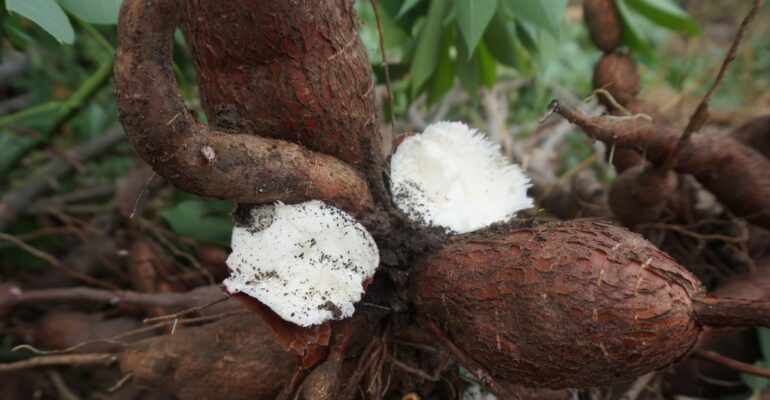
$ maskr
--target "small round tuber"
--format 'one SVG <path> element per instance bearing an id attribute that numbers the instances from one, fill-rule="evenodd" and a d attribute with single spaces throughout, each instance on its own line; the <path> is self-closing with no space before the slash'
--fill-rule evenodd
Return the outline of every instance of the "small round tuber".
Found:
<path id="1" fill-rule="evenodd" d="M 640 236 L 605 222 L 576 220 L 545 224 L 513 232 L 459 237 L 440 251 L 426 256 L 415 263 L 412 289 L 419 312 L 434 321 L 445 335 L 474 362 L 486 369 L 479 374 L 532 387 L 562 388 L 606 385 L 630 379 L 667 366 L 688 354 L 695 344 L 704 326 L 770 323 L 767 304 L 704 297 L 703 286 L 693 275 Z"/>
<path id="2" fill-rule="evenodd" d="M 608 91 L 620 105 L 624 105 L 629 104 L 640 90 L 640 79 L 636 65 L 632 59 L 627 54 L 617 53 L 613 53 L 605 54 L 600 61 L 596 64 L 593 75 L 593 87 L 596 89 L 604 89 Z M 599 97 L 606 106 L 611 106 L 604 96 Z"/>
<path id="3" fill-rule="evenodd" d="M 613 0 L 584 0 L 583 5 L 583 13 L 584 19 L 589 31 L 592 42 L 599 48 L 605 52 L 611 52 L 619 45 L 622 32 L 622 26 L 620 17 L 615 7 Z"/>
<path id="4" fill-rule="evenodd" d="M 678 175 L 672 171 L 661 171 L 657 168 L 648 164 L 639 164 L 631 167 L 621 173 L 611 187 L 608 198 L 609 206 L 617 217 L 627 226 L 632 226 L 640 223 L 656 221 L 665 208 L 669 200 L 676 192 L 678 185 Z"/>

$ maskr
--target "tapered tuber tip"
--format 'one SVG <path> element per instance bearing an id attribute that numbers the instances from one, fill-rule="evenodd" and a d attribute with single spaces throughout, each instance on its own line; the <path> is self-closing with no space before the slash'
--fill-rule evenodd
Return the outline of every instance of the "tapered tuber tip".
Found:
<path id="1" fill-rule="evenodd" d="M 723 298 L 712 296 L 707 296 L 693 299 L 693 313 L 700 324 L 704 326 L 715 327 L 758 326 L 770 327 L 770 301 L 766 300 L 750 300 L 727 298 Z"/>

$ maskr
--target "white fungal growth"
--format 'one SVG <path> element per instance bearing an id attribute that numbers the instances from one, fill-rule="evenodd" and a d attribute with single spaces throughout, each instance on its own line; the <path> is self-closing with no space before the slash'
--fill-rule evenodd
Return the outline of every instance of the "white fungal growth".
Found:
<path id="1" fill-rule="evenodd" d="M 369 233 L 352 217 L 343 211 L 321 201 L 310 201 L 294 205 L 277 204 L 258 207 L 251 211 L 252 221 L 249 226 L 236 226 L 233 231 L 231 245 L 232 251 L 226 262 L 232 274 L 223 282 L 229 293 L 241 292 L 255 298 L 286 320 L 301 326 L 317 325 L 329 320 L 350 317 L 354 312 L 354 303 L 360 300 L 364 292 L 363 282 L 373 276 L 379 263 L 378 248 Z"/>
<path id="2" fill-rule="evenodd" d="M 443 227 L 452 232 L 463 233 L 480 229 L 497 222 L 510 220 L 518 211 L 533 207 L 533 201 L 525 194 L 531 184 L 518 165 L 510 163 L 501 153 L 499 148 L 474 129 L 457 122 L 440 122 L 429 125 L 423 133 L 407 138 L 400 144 L 391 160 L 391 189 L 395 203 L 409 218 L 427 225 Z"/>

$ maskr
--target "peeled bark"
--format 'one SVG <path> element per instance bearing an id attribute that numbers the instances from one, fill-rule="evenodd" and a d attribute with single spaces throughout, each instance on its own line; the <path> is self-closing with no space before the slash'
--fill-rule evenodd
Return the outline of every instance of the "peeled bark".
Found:
<path id="1" fill-rule="evenodd" d="M 728 136 L 694 135 L 684 145 L 675 169 L 679 172 L 692 174 L 701 184 L 718 198 L 720 202 L 738 216 L 763 227 L 770 227 L 770 172 L 770 161 L 754 150 Z M 663 164 L 678 142 L 680 133 L 669 125 L 656 123 L 641 117 L 631 117 L 591 116 L 581 113 L 558 101 L 553 101 L 552 108 L 569 121 L 579 126 L 588 136 L 604 141 L 607 145 L 644 150 L 647 159 L 657 166 Z"/>
<path id="2" fill-rule="evenodd" d="M 727 299 L 711 300 L 704 297 L 704 288 L 693 275 L 640 236 L 608 223 L 593 221 L 571 221 L 546 224 L 508 233 L 460 238 L 440 251 L 420 259 L 414 266 L 413 291 L 419 312 L 436 322 L 452 342 L 480 367 L 469 367 L 471 372 L 484 368 L 478 375 L 535 387 L 562 388 L 607 385 L 627 380 L 670 365 L 688 354 L 696 342 L 704 324 L 770 324 L 766 301 L 752 313 L 748 302 Z M 731 319 L 730 312 L 737 309 L 743 314 Z"/>
<path id="3" fill-rule="evenodd" d="M 242 203 L 294 202 L 316 199 L 326 200 L 356 215 L 371 206 L 372 200 L 366 182 L 359 171 L 334 157 L 311 151 L 302 146 L 281 140 L 256 136 L 248 124 L 225 130 L 222 122 L 217 123 L 219 130 L 201 124 L 186 107 L 177 91 L 171 67 L 174 28 L 183 20 L 180 10 L 184 7 L 177 1 L 129 0 L 123 2 L 119 23 L 119 47 L 116 54 L 115 83 L 120 118 L 127 134 L 140 155 L 155 171 L 183 190 L 205 197 L 214 197 Z M 214 7 L 209 16 L 201 9 L 201 19 L 195 21 L 198 29 L 206 29 L 206 20 L 219 18 Z M 338 119 L 341 127 L 347 125 L 347 112 L 343 107 L 327 118 Z M 376 138 L 365 131 L 352 136 L 369 140 L 376 143 Z M 266 97 L 273 96 L 280 87 L 264 88 Z M 339 144 L 341 152 L 354 152 L 354 146 Z M 216 100 L 205 93 L 207 104 L 216 109 Z M 203 75 L 201 85 L 209 85 L 212 91 L 218 83 L 202 82 L 210 76 Z M 302 117 L 301 109 L 283 118 Z M 298 89 L 293 95 L 303 98 L 308 93 Z M 228 65 L 236 71 L 244 66 L 234 63 Z M 250 7 L 257 7 L 256 1 L 245 2 Z M 347 14 L 332 15 L 339 21 Z M 271 68 L 288 69 L 284 66 L 272 64 Z M 220 87 L 216 90 L 228 91 L 228 87 Z M 234 81 L 230 85 L 246 83 Z M 240 88 L 247 91 L 248 84 Z M 227 61 L 223 54 L 216 54 Z M 346 30 L 345 37 L 351 37 Z"/>
<path id="4" fill-rule="evenodd" d="M 243 400 L 274 399 L 291 380 L 298 366 L 293 356 L 287 353 L 275 342 L 269 329 L 255 315 L 239 315 L 226 318 L 204 326 L 179 330 L 173 335 L 167 335 L 144 340 L 135 344 L 121 355 L 121 368 L 126 373 L 131 373 L 135 383 L 156 390 L 175 394 L 178 399 L 222 399 Z"/>

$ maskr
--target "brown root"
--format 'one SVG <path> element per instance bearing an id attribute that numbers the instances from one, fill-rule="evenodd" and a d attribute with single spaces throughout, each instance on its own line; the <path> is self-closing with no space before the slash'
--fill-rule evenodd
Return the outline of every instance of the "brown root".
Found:
<path id="1" fill-rule="evenodd" d="M 766 158 L 770 159 L 770 116 L 763 116 L 751 120 L 734 129 L 730 134 L 731 137 L 763 154 Z"/>
<path id="2" fill-rule="evenodd" d="M 737 216 L 764 227 L 770 227 L 770 173 L 770 161 L 752 149 L 729 137 L 697 135 L 685 143 L 675 168 L 678 172 L 691 174 Z M 571 122 L 579 126 L 589 136 L 600 140 L 611 146 L 623 147 L 644 150 L 646 158 L 656 165 L 664 163 L 677 144 L 679 135 L 671 126 L 653 122 L 644 118 L 634 117 L 588 116 L 556 100 L 551 104 L 555 111 Z"/>
<path id="3" fill-rule="evenodd" d="M 227 133 L 210 128 L 200 123 L 185 106 L 176 88 L 171 67 L 174 28 L 180 20 L 179 5 L 174 2 L 151 2 L 140 0 L 123 2 L 119 24 L 119 47 L 116 55 L 115 76 L 116 95 L 124 128 L 139 154 L 155 171 L 183 190 L 205 197 L 215 197 L 241 203 L 264 203 L 278 201 L 294 202 L 315 199 L 327 201 L 355 214 L 372 206 L 372 199 L 365 180 L 356 169 L 330 156 L 313 152 L 299 145 L 280 140 L 241 133 Z"/>
<path id="4" fill-rule="evenodd" d="M 704 326 L 717 327 L 746 326 L 770 326 L 770 303 L 764 300 L 750 300 L 723 298 L 710 296 L 706 297 L 693 299 L 693 311 L 697 320 Z"/>
<path id="5" fill-rule="evenodd" d="M 671 171 L 662 172 L 654 166 L 640 164 L 632 167 L 621 173 L 611 187 L 608 198 L 610 207 L 623 224 L 630 227 L 643 222 L 657 221 L 659 217 L 678 188 L 678 179 L 676 174 Z"/>
<path id="6" fill-rule="evenodd" d="M 615 7 L 613 0 L 584 0 L 583 5 L 583 16 L 589 31 L 592 42 L 600 49 L 607 53 L 611 52 L 619 45 L 623 28 L 619 15 Z"/>
<path id="7" fill-rule="evenodd" d="M 180 400 L 216 398 L 239 399 L 273 399 L 289 383 L 298 367 L 295 360 L 274 341 L 270 332 L 255 315 L 241 315 L 229 317 L 205 326 L 184 329 L 173 334 L 139 341 L 121 355 L 120 363 L 123 372 L 132 374 L 135 383 L 160 391 L 175 394 Z"/>
<path id="8" fill-rule="evenodd" d="M 593 75 L 593 87 L 597 89 L 606 89 L 619 104 L 624 106 L 634 99 L 640 88 L 640 80 L 636 65 L 632 59 L 628 55 L 621 53 L 610 53 L 604 55 L 600 61 L 596 64 Z M 605 97 L 600 95 L 599 98 L 607 106 L 611 107 L 611 103 Z"/>

